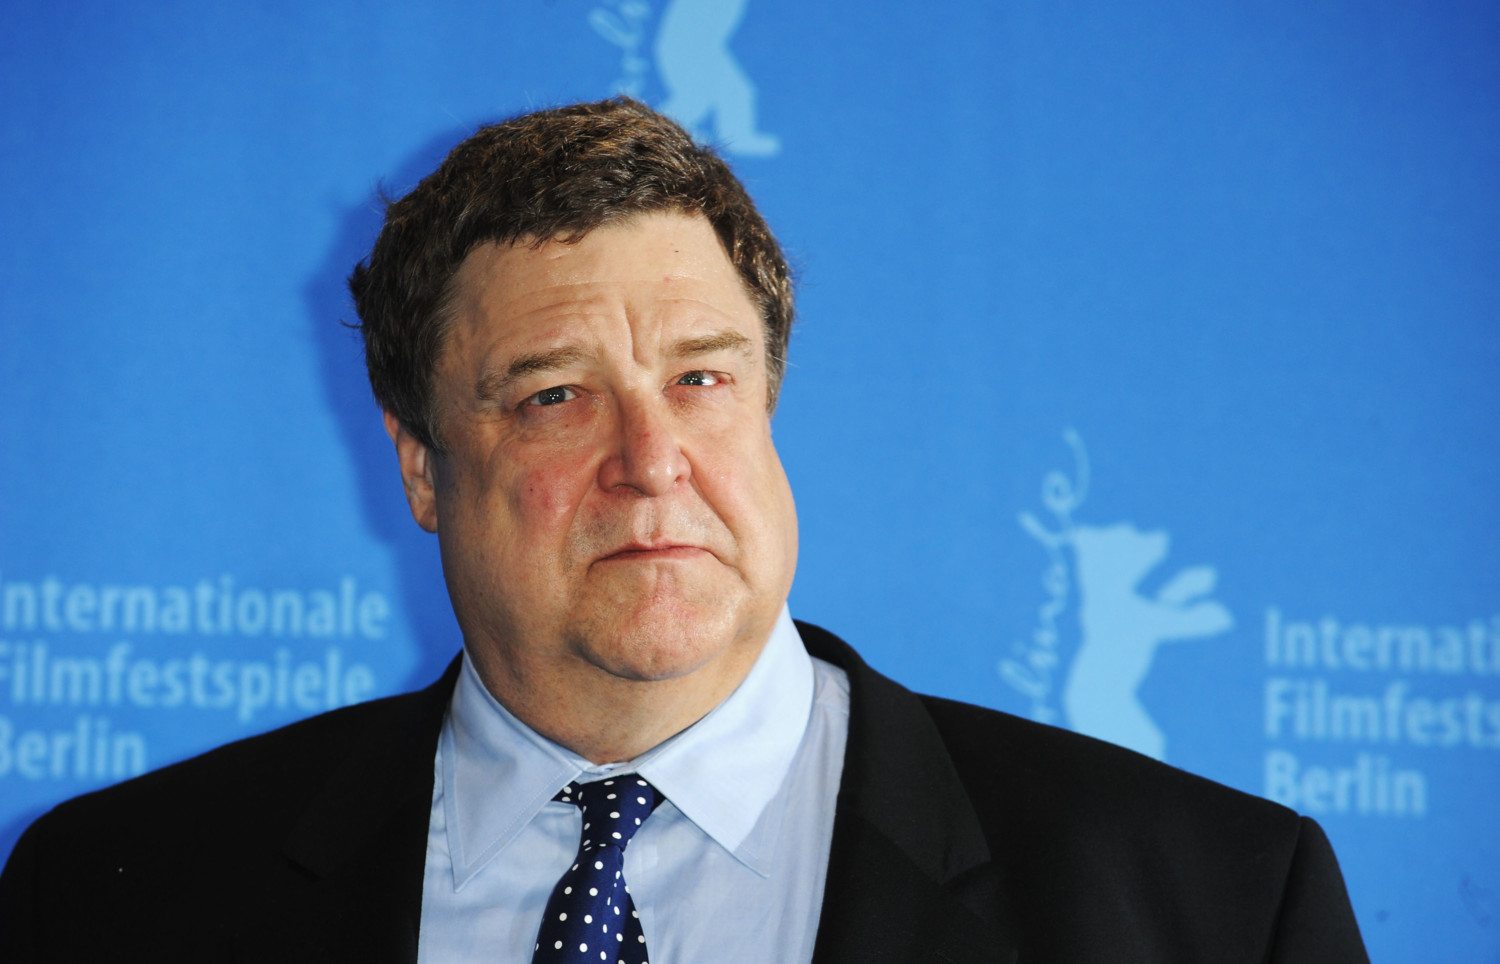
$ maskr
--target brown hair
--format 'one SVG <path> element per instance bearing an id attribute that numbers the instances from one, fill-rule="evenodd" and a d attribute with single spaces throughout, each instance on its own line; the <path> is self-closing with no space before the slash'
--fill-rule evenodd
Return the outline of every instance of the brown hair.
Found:
<path id="1" fill-rule="evenodd" d="M 465 256 L 479 244 L 579 240 L 591 230 L 639 214 L 667 210 L 703 215 L 711 224 L 765 321 L 769 407 L 774 407 L 782 379 L 793 313 L 793 297 L 788 267 L 778 244 L 741 184 L 715 152 L 695 143 L 679 125 L 636 100 L 623 97 L 534 112 L 483 128 L 454 148 L 441 165 L 406 196 L 388 204 L 385 224 L 367 261 L 356 265 L 349 280 L 364 337 L 369 378 L 376 400 L 427 446 L 440 446 L 431 400 L 431 378 L 447 332 L 452 281 Z"/>

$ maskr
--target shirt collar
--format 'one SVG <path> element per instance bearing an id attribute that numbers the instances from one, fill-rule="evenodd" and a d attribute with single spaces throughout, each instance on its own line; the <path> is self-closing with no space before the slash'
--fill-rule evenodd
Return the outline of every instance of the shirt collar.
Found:
<path id="1" fill-rule="evenodd" d="M 600 767 L 533 731 L 499 703 L 483 684 L 466 652 L 442 733 L 440 753 L 448 843 L 456 887 L 461 886 L 510 843 L 564 785 L 577 778 L 600 779 L 612 772 L 639 772 L 703 832 L 760 875 L 770 872 L 753 831 L 786 777 L 806 729 L 813 699 L 814 670 L 785 605 L 767 642 L 745 679 L 723 702 L 695 724 L 629 762 Z"/>

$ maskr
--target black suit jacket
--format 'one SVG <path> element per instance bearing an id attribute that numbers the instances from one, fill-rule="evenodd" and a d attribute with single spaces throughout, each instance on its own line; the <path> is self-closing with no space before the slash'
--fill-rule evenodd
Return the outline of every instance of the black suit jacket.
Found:
<path id="1" fill-rule="evenodd" d="M 1317 824 L 1282 808 L 1100 742 L 973 706 L 914 694 L 871 670 L 841 641 L 819 628 L 798 624 L 809 650 L 849 673 L 852 713 L 815 954 L 816 962 L 1007 961 L 1364 961 L 1364 951 L 1334 856 Z M 37 821 L 20 840 L 0 880 L 0 961 L 105 960 L 406 961 L 415 960 L 435 747 L 457 663 L 424 691 L 335 711 L 65 803 Z"/>

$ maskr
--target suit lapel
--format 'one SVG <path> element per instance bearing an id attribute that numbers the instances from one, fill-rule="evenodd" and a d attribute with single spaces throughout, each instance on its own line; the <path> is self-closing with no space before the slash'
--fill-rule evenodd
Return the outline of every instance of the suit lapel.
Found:
<path id="1" fill-rule="evenodd" d="M 800 623 L 798 627 L 810 653 L 844 668 L 850 682 L 850 724 L 814 962 L 1009 961 L 1016 955 L 1001 914 L 1001 883 L 978 818 L 935 726 L 918 697 L 870 669 L 845 643 L 819 628 Z"/>
<path id="2" fill-rule="evenodd" d="M 358 734 L 359 749 L 333 772 L 303 813 L 284 844 L 289 876 L 268 899 L 264 926 L 253 928 L 241 949 L 244 960 L 308 960 L 415 961 L 436 745 L 459 665 L 457 659 L 434 685 L 409 696 L 384 719 L 380 730 Z"/>

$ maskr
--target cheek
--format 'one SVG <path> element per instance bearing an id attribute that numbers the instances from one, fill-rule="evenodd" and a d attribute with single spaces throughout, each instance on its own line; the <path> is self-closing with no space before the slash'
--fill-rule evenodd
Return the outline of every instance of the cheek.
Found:
<path id="1" fill-rule="evenodd" d="M 573 517 L 592 482 L 593 475 L 586 457 L 553 456 L 523 461 L 524 467 L 508 487 L 511 513 L 523 529 L 535 534 L 565 528 Z"/>
<path id="2" fill-rule="evenodd" d="M 768 438 L 742 438 L 730 444 L 715 446 L 695 470 L 703 473 L 705 494 L 732 529 L 738 530 L 741 538 L 753 536 L 759 541 L 773 539 L 786 524 L 789 501 L 788 486 L 775 449 Z"/>

